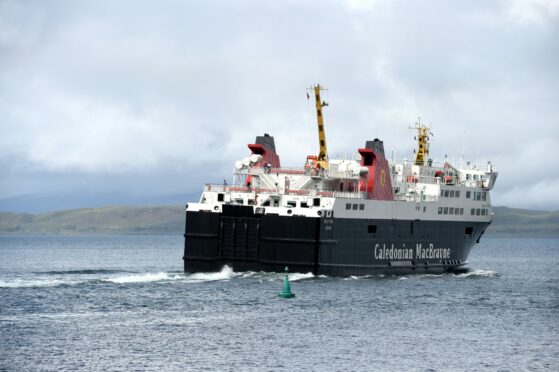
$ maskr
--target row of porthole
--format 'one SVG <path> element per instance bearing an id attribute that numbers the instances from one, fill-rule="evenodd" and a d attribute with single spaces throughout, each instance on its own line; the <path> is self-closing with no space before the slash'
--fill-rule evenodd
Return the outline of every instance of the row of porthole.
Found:
<path id="1" fill-rule="evenodd" d="M 449 260 L 447 261 L 443 261 L 443 264 L 446 265 L 457 265 L 461 263 L 461 260 Z"/>
<path id="2" fill-rule="evenodd" d="M 461 264 L 461 260 L 449 260 L 447 261 L 443 261 L 443 264 L 446 265 L 457 265 Z M 414 261 L 411 261 L 412 265 L 415 266 L 419 264 Z M 428 266 L 430 262 L 426 261 L 424 263 L 425 266 Z"/>

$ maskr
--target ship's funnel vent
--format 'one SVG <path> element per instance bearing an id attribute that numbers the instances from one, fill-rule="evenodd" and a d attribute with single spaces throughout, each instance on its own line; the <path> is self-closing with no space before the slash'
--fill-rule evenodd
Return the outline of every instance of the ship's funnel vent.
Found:
<path id="1" fill-rule="evenodd" d="M 377 138 L 376 138 L 372 141 L 366 141 L 366 145 L 365 147 L 374 151 L 378 154 L 382 154 L 384 157 L 384 150 L 383 141 L 382 141 Z"/>
<path id="2" fill-rule="evenodd" d="M 257 136 L 256 139 L 255 143 L 258 144 L 269 147 L 269 148 L 275 152 L 276 151 L 275 146 L 274 137 L 269 135 L 270 134 L 265 133 L 264 136 Z"/>

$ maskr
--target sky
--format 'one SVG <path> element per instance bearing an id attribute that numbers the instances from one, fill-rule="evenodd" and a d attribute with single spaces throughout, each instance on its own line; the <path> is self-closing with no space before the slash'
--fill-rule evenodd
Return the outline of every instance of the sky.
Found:
<path id="1" fill-rule="evenodd" d="M 317 82 L 326 87 L 324 98 L 330 103 L 324 114 L 329 153 L 351 155 L 367 141 L 379 137 L 396 159 L 413 158 L 414 132 L 408 128 L 419 118 L 432 127 L 431 156 L 437 160 L 463 158 L 484 166 L 489 160 L 500 174 L 492 195 L 493 205 L 546 210 L 559 210 L 559 168 L 553 165 L 559 158 L 559 2 L 554 0 L 412 1 L 385 0 L 189 1 L 52 1 L 0 0 L 0 199 L 26 194 L 119 193 L 141 196 L 200 192 L 203 184 L 232 178 L 233 163 L 249 154 L 246 145 L 265 132 L 273 135 L 283 166 L 301 166 L 307 155 L 319 151 L 312 100 L 308 101 L 305 90 Z"/>

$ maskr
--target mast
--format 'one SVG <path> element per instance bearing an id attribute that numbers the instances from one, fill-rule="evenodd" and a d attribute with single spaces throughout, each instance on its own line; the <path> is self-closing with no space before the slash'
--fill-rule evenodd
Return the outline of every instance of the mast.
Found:
<path id="1" fill-rule="evenodd" d="M 410 126 L 410 129 L 417 129 L 417 137 L 418 147 L 416 151 L 416 155 L 414 165 L 419 165 L 423 166 L 426 165 L 429 152 L 429 142 L 428 144 L 429 138 L 430 129 L 431 128 L 420 122 L 420 118 L 418 118 L 418 122 L 416 122 L 414 126 Z"/>
<path id="2" fill-rule="evenodd" d="M 329 169 L 328 160 L 328 154 L 327 150 L 326 139 L 323 120 L 322 107 L 328 106 L 328 103 L 321 101 L 320 92 L 323 89 L 318 83 L 314 88 L 316 109 L 317 115 L 318 132 L 319 140 L 319 152 L 316 163 L 319 168 L 325 169 Z"/>

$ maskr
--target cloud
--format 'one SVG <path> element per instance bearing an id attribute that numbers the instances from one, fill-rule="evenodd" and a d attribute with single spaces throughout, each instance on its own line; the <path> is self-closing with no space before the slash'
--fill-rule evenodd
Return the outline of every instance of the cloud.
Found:
<path id="1" fill-rule="evenodd" d="M 380 137 L 389 151 L 393 148 L 397 158 L 412 157 L 413 133 L 407 128 L 420 116 L 433 127 L 432 155 L 437 158 L 462 156 L 481 164 L 490 159 L 501 173 L 493 200 L 521 205 L 511 194 L 520 189 L 533 192 L 542 179 L 556 180 L 559 172 L 548 168 L 541 153 L 557 157 L 559 84 L 558 11 L 553 1 L 470 1 L 466 2 L 346 1 L 231 2 L 218 0 L 207 2 L 164 1 L 155 6 L 147 1 L 98 2 L 32 1 L 2 1 L 0 9 L 0 162 L 11 165 L 3 170 L 0 196 L 16 195 L 25 186 L 26 192 L 55 187 L 57 177 L 65 179 L 63 188 L 80 188 L 83 177 L 91 177 L 117 189 L 140 186 L 114 180 L 156 177 L 167 193 L 199 188 L 202 180 L 229 178 L 233 162 L 247 155 L 246 144 L 264 132 L 274 135 L 283 165 L 300 165 L 308 154 L 318 151 L 312 103 L 305 100 L 305 88 L 318 81 L 329 88 L 324 97 L 331 104 L 324 113 L 330 154 L 352 153 L 368 139 Z M 535 197 L 522 205 L 542 207 Z M 559 208 L 559 200 L 551 198 L 548 208 Z"/>

